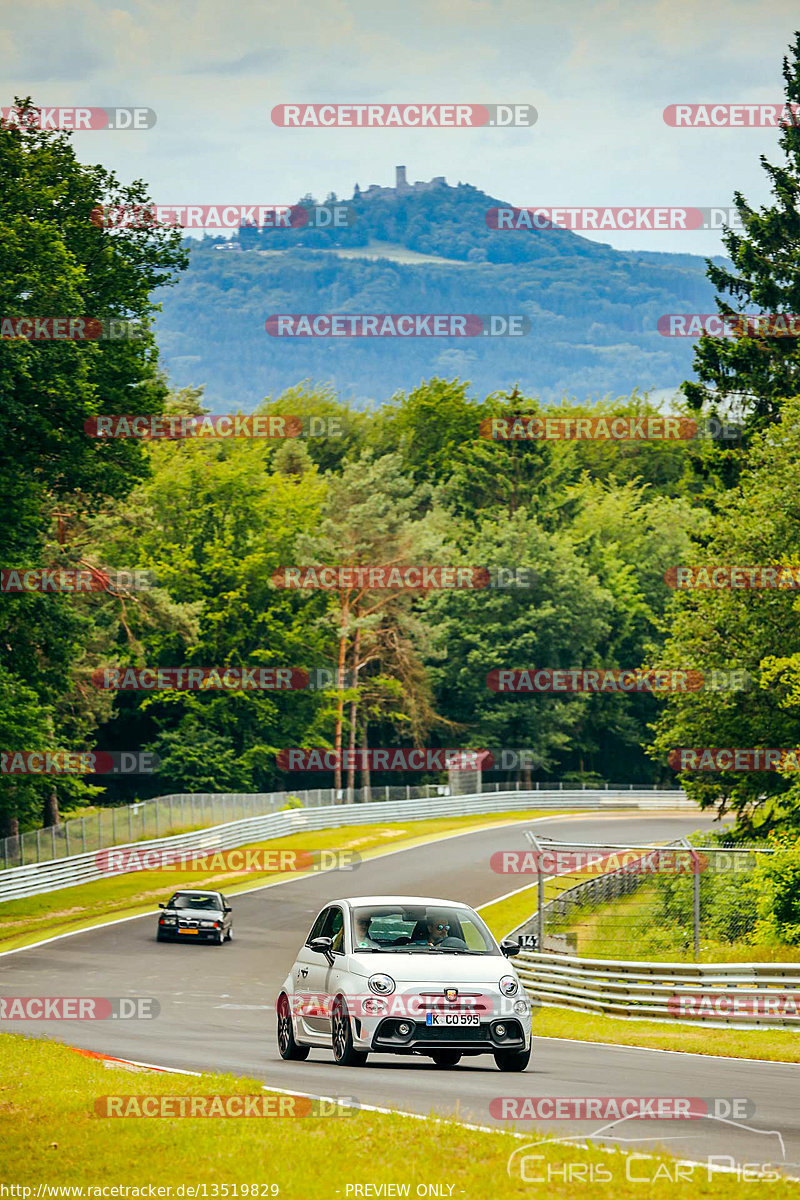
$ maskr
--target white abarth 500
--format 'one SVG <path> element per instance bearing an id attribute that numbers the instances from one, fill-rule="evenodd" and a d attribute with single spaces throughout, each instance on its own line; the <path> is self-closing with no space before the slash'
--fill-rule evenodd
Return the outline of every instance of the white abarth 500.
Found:
<path id="1" fill-rule="evenodd" d="M 376 896 L 332 901 L 318 914 L 279 995 L 277 1003 L 279 1052 L 284 1059 L 306 1060 L 311 1048 L 331 1048 L 336 1064 L 361 1066 L 370 1052 L 427 1055 L 440 1067 L 454 1067 L 463 1055 L 491 1054 L 502 1071 L 523 1071 L 528 1064 L 531 1050 L 531 1006 L 518 975 L 506 959 L 520 950 L 518 942 L 497 943 L 477 913 L 466 905 L 442 899 Z"/>

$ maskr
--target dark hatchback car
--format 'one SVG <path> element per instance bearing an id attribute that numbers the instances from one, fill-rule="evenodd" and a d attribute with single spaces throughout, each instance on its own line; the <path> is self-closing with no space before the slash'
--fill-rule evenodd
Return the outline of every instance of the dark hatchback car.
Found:
<path id="1" fill-rule="evenodd" d="M 211 941 L 218 945 L 232 938 L 232 910 L 224 896 L 220 892 L 187 890 L 175 892 L 167 903 L 158 905 L 163 910 L 158 920 L 157 941 Z"/>

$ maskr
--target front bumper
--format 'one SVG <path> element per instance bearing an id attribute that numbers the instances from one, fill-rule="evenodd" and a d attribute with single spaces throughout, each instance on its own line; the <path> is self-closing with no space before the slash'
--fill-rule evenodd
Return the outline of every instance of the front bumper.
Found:
<path id="1" fill-rule="evenodd" d="M 370 1047 L 373 1051 L 396 1052 L 426 1051 L 445 1048 L 462 1050 L 477 1053 L 501 1050 L 522 1050 L 527 1047 L 530 1036 L 519 1018 L 499 1018 L 482 1022 L 476 1026 L 429 1026 L 423 1022 L 390 1017 L 382 1020 L 371 1037 Z M 408 1033 L 401 1033 L 402 1026 L 410 1028 Z M 502 1027 L 505 1032 L 500 1034 L 497 1027 Z"/>
<path id="2" fill-rule="evenodd" d="M 466 985 L 452 1008 L 439 988 L 426 983 L 400 984 L 395 992 L 386 997 L 369 996 L 358 1007 L 350 1006 L 355 1047 L 362 1050 L 404 1053 L 445 1046 L 475 1053 L 485 1053 L 503 1049 L 524 1049 L 530 1045 L 532 1021 L 530 1003 L 522 989 L 510 997 L 502 995 L 489 984 Z M 426 1013 L 430 1011 L 448 1012 L 460 1009 L 478 1014 L 479 1025 L 426 1025 Z M 516 1012 L 514 1006 L 519 1001 L 526 1001 L 527 1011 Z M 399 1025 L 410 1025 L 410 1032 L 399 1034 Z M 506 1033 L 498 1036 L 497 1025 L 505 1026 Z"/>
<path id="3" fill-rule="evenodd" d="M 210 927 L 201 927 L 190 930 L 183 930 L 175 926 L 166 926 L 158 925 L 158 934 L 163 938 L 176 941 L 209 941 L 216 940 L 220 933 L 224 931 Z"/>

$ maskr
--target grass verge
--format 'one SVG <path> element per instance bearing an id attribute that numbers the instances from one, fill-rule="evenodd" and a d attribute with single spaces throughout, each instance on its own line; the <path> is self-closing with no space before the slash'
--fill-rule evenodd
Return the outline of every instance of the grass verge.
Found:
<path id="1" fill-rule="evenodd" d="M 250 1196 L 271 1196 L 270 1185 L 277 1185 L 282 1200 L 346 1200 L 360 1183 L 360 1195 L 405 1194 L 397 1190 L 365 1191 L 366 1184 L 408 1185 L 408 1196 L 431 1194 L 482 1200 L 542 1197 L 573 1200 L 577 1186 L 568 1176 L 576 1168 L 592 1181 L 587 1196 L 632 1199 L 648 1194 L 658 1198 L 736 1198 L 761 1195 L 758 1183 L 743 1183 L 734 1176 L 680 1163 L 667 1156 L 630 1159 L 624 1154 L 549 1142 L 529 1150 L 542 1158 L 529 1161 L 528 1172 L 547 1182 L 529 1182 L 507 1174 L 508 1157 L 517 1149 L 540 1141 L 540 1134 L 526 1129 L 524 1141 L 503 1132 L 469 1129 L 455 1122 L 445 1125 L 394 1115 L 360 1111 L 349 1117 L 257 1118 L 106 1118 L 95 1115 L 95 1101 L 102 1096 L 262 1094 L 262 1082 L 228 1075 L 179 1076 L 109 1070 L 61 1045 L 12 1035 L 0 1037 L 0 1126 L 3 1136 L 3 1177 L 13 1185 L 32 1188 L 34 1198 L 40 1184 L 83 1187 L 85 1199 L 92 1187 L 129 1186 L 128 1196 L 147 1195 L 148 1185 L 186 1189 L 206 1183 L 206 1196 L 242 1197 L 245 1183 Z M 771 1197 L 797 1196 L 796 1184 L 782 1180 L 772 1183 Z M 441 1185 L 440 1192 L 416 1192 L 419 1185 Z"/>
<path id="2" fill-rule="evenodd" d="M 216 888 L 232 896 L 256 885 L 296 877 L 297 872 L 263 871 L 222 872 L 201 869 L 197 871 L 162 870 L 134 872 L 0 904 L 0 951 L 21 947 L 41 939 L 90 927 L 109 919 L 140 915 L 151 911 L 177 887 Z M 371 858 L 389 849 L 407 848 L 451 834 L 555 815 L 552 811 L 531 810 L 526 812 L 445 817 L 407 822 L 350 826 L 293 834 L 254 843 L 248 848 L 283 849 L 333 849 L 354 851 L 363 858 Z"/>

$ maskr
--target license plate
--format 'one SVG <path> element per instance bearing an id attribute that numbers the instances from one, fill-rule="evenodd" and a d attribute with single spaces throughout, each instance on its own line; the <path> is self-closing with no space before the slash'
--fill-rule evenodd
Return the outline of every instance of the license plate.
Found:
<path id="1" fill-rule="evenodd" d="M 200 931 L 197 929 L 182 928 L 178 930 L 179 933 L 184 934 L 197 935 Z"/>
<path id="2" fill-rule="evenodd" d="M 465 1013 L 461 1012 L 426 1012 L 426 1026 L 478 1026 L 481 1022 L 478 1014 Z"/>

